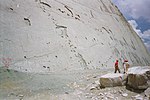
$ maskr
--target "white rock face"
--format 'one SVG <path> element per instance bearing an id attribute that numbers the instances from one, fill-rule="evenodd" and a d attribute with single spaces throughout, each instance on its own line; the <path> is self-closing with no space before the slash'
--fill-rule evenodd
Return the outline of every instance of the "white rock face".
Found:
<path id="1" fill-rule="evenodd" d="M 150 83 L 150 66 L 146 66 L 142 67 L 138 66 L 138 67 L 129 68 L 129 71 L 127 79 L 127 85 L 132 88 L 135 89 L 140 89 L 141 90 L 146 89 L 150 86 L 149 81 Z"/>
<path id="2" fill-rule="evenodd" d="M 120 74 L 116 73 L 109 73 L 100 77 L 100 83 L 101 87 L 110 87 L 121 86 L 125 85 L 127 77 L 127 75 L 126 74 L 122 74 L 118 73 Z"/>
<path id="3" fill-rule="evenodd" d="M 133 30 L 116 7 L 112 4 L 110 0 L 0 0 L 0 66 L 5 66 L 14 69 L 22 71 L 35 72 L 53 72 L 67 70 L 94 69 L 99 68 L 112 67 L 116 59 L 121 59 L 125 58 L 128 59 L 131 65 L 146 65 L 150 64 L 150 56 L 141 40 Z"/>
<path id="4" fill-rule="evenodd" d="M 132 67 L 128 69 L 128 74 L 143 74 L 147 72 L 148 71 L 150 71 L 150 66 L 135 66 L 133 67 Z"/>

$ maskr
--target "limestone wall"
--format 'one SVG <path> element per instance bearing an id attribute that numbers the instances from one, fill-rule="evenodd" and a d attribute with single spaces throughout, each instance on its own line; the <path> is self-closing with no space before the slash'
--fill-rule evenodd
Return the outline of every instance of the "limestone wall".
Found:
<path id="1" fill-rule="evenodd" d="M 150 65 L 150 56 L 141 40 L 133 30 L 116 7 L 108 0 L 0 0 L 0 66 L 4 66 L 22 71 L 35 72 L 51 72 L 67 70 L 93 69 L 102 68 L 112 68 L 115 60 L 118 59 L 128 59 L 131 65 Z"/>

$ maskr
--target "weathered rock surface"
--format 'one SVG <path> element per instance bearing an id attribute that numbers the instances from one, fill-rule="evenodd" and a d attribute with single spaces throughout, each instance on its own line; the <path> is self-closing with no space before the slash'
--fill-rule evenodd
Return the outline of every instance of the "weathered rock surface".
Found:
<path id="1" fill-rule="evenodd" d="M 150 64 L 150 57 L 142 41 L 134 31 L 119 11 L 116 6 L 112 4 L 110 0 L 0 0 L 0 66 L 5 66 L 17 70 L 27 72 L 52 72 L 68 70 L 94 69 L 107 67 L 111 69 L 117 57 L 118 59 L 127 58 L 131 65 L 146 65 Z"/>
<path id="2" fill-rule="evenodd" d="M 121 86 L 125 85 L 127 76 L 126 74 L 114 73 L 109 73 L 100 77 L 100 83 L 101 87 L 110 87 Z"/>
<path id="3" fill-rule="evenodd" d="M 131 65 L 146 65 L 150 64 L 150 56 L 141 40 L 128 23 L 119 11 L 116 6 L 111 3 L 110 0 L 0 0 L 0 67 L 3 66 L 10 69 L 4 72 L 0 72 L 2 77 L 0 77 L 0 99 L 4 100 L 14 100 L 19 99 L 30 100 L 37 99 L 35 100 L 53 99 L 53 96 L 49 95 L 52 93 L 65 93 L 64 95 L 54 96 L 55 100 L 65 99 L 66 100 L 87 100 L 85 99 L 80 99 L 82 93 L 79 90 L 72 95 L 69 91 L 73 90 L 66 85 L 73 82 L 72 86 L 74 90 L 75 89 L 80 88 L 79 80 L 83 74 L 80 71 L 84 69 L 100 69 L 104 70 L 113 68 L 112 66 L 117 57 L 119 60 L 126 57 Z M 101 89 L 104 94 L 99 100 L 111 98 L 114 100 L 118 98 L 117 96 L 112 93 L 109 93 Z M 93 94 L 89 92 L 88 98 L 96 100 L 97 97 Z M 90 91 L 97 89 L 97 84 L 94 84 Z M 116 79 L 119 85 L 122 85 L 122 83 Z M 83 73 L 86 74 L 88 73 L 84 70 Z M 87 81 L 90 81 L 89 77 L 87 77 Z M 23 72 L 32 72 L 30 73 L 21 73 Z M 44 74 L 39 73 L 43 72 Z"/>
<path id="4" fill-rule="evenodd" d="M 85 89 L 90 90 L 100 90 L 100 83 L 98 79 L 97 81 L 96 81 L 93 83 L 88 85 Z"/>
<path id="5" fill-rule="evenodd" d="M 137 95 L 132 97 L 133 100 L 146 100 L 148 99 L 144 99 L 144 97 L 139 94 Z"/>
<path id="6" fill-rule="evenodd" d="M 150 100 L 150 87 L 148 88 L 144 91 L 146 97 Z"/>
<path id="7" fill-rule="evenodd" d="M 150 66 L 142 66 L 144 67 L 139 66 L 138 67 L 134 67 L 130 68 L 129 69 L 127 80 L 127 86 L 131 87 L 129 88 L 138 89 L 142 89 L 140 90 L 144 89 L 147 89 L 150 85 L 149 83 L 150 79 Z"/>

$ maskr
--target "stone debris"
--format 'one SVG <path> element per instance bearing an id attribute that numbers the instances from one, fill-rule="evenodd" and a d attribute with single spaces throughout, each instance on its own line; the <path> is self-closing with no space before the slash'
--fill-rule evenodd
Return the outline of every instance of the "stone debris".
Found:
<path id="1" fill-rule="evenodd" d="M 93 84 L 89 84 L 85 89 L 86 90 L 100 90 L 100 85 L 99 84 L 91 83 Z"/>
<path id="2" fill-rule="evenodd" d="M 17 95 L 20 97 L 24 97 L 24 95 L 20 94 L 21 95 Z"/>
<path id="3" fill-rule="evenodd" d="M 127 93 L 123 93 L 122 95 L 123 97 L 127 97 L 129 95 Z"/>
<path id="4" fill-rule="evenodd" d="M 73 86 L 74 88 L 78 88 L 80 86 L 75 82 L 74 81 Z"/>
<path id="5" fill-rule="evenodd" d="M 104 94 L 103 93 L 99 93 L 98 96 L 104 96 Z"/>
<path id="6" fill-rule="evenodd" d="M 123 90 L 119 90 L 118 92 L 119 94 L 123 94 Z"/>
<path id="7" fill-rule="evenodd" d="M 108 99 L 113 99 L 114 100 L 114 98 L 115 98 L 113 94 L 109 93 L 107 93 L 106 96 Z"/>
<path id="8" fill-rule="evenodd" d="M 97 87 L 94 86 L 90 87 L 90 90 L 96 90 L 96 88 Z"/>
<path id="9" fill-rule="evenodd" d="M 95 82 L 91 84 L 90 90 L 100 90 L 100 84 L 98 80 L 96 81 Z"/>
<path id="10" fill-rule="evenodd" d="M 100 85 L 100 84 L 99 80 L 98 80 L 94 82 L 95 84 Z"/>
<path id="11" fill-rule="evenodd" d="M 144 91 L 145 96 L 150 100 L 150 87 Z"/>
<path id="12" fill-rule="evenodd" d="M 131 97 L 135 100 L 143 100 L 143 96 L 142 96 L 139 94 L 135 96 L 133 96 Z"/>

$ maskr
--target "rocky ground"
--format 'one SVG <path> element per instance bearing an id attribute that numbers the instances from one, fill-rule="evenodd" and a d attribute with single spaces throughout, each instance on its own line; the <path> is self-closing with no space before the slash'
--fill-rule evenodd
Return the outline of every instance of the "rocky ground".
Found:
<path id="1" fill-rule="evenodd" d="M 144 95 L 144 93 L 137 93 L 127 90 L 125 86 L 120 87 L 100 88 L 98 84 L 99 84 L 99 80 L 100 76 L 109 72 L 107 69 L 103 69 L 103 71 L 99 70 L 101 69 L 93 70 L 75 71 L 71 72 L 49 73 L 44 74 L 40 73 L 26 73 L 20 72 L 13 70 L 7 70 L 4 68 L 0 68 L 0 99 L 3 100 L 148 100 Z"/>

